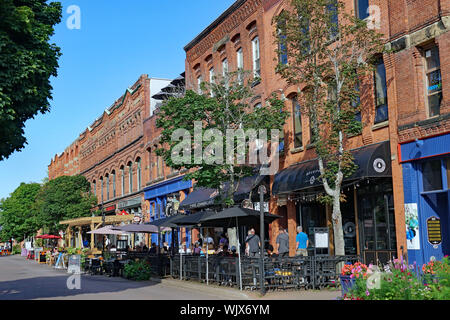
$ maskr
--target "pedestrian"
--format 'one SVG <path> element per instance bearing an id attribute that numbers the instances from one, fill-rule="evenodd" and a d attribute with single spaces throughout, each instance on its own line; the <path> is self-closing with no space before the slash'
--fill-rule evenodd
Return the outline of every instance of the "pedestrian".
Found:
<path id="1" fill-rule="evenodd" d="M 255 234 L 255 230 L 251 228 L 250 233 L 245 242 L 248 247 L 248 252 L 250 257 L 259 257 L 260 250 L 261 246 L 261 242 L 259 236 Z"/>
<path id="2" fill-rule="evenodd" d="M 289 236 L 284 228 L 280 226 L 279 229 L 279 234 L 276 241 L 277 245 L 278 256 L 281 258 L 288 257 L 289 255 Z"/>
<path id="3" fill-rule="evenodd" d="M 296 245 L 297 250 L 296 255 L 299 256 L 308 256 L 308 252 L 307 249 L 309 244 L 309 240 L 307 234 L 303 232 L 303 228 L 301 226 L 297 227 L 297 228 Z"/>

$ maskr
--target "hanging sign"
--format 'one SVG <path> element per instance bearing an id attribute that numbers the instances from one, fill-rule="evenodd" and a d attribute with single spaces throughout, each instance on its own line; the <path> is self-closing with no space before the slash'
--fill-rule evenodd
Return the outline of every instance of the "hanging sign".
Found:
<path id="1" fill-rule="evenodd" d="M 439 218 L 435 217 L 432 217 L 427 220 L 427 222 L 428 240 L 430 244 L 435 245 L 439 245 L 442 243 L 441 222 Z"/>

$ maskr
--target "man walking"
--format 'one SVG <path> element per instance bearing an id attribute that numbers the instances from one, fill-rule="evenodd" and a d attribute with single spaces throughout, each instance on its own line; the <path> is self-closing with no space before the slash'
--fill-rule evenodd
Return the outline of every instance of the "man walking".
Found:
<path id="1" fill-rule="evenodd" d="M 296 244 L 297 250 L 296 255 L 299 256 L 308 256 L 308 252 L 307 249 L 309 244 L 309 240 L 307 234 L 303 232 L 303 230 L 301 226 L 297 227 L 297 229 L 298 233 L 296 237 Z"/>
<path id="2" fill-rule="evenodd" d="M 255 230 L 251 228 L 250 232 L 245 241 L 248 249 L 249 256 L 252 257 L 259 257 L 259 253 L 261 245 L 261 242 L 259 236 L 255 234 Z"/>
<path id="3" fill-rule="evenodd" d="M 279 227 L 279 234 L 277 238 L 276 242 L 278 246 L 277 250 L 280 258 L 288 257 L 289 255 L 289 236 L 286 231 L 283 227 Z"/>

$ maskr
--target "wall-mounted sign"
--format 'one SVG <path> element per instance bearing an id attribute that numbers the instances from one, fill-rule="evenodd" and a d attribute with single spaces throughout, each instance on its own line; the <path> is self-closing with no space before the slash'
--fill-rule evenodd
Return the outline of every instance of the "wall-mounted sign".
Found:
<path id="1" fill-rule="evenodd" d="M 116 205 L 112 205 L 114 206 L 110 206 L 105 209 L 105 212 L 109 212 L 117 210 L 116 209 Z"/>
<path id="2" fill-rule="evenodd" d="M 418 213 L 418 207 L 417 203 L 410 203 L 405 205 L 405 219 L 406 225 L 407 247 L 408 250 L 420 250 L 419 222 Z"/>
<path id="3" fill-rule="evenodd" d="M 441 222 L 439 218 L 437 217 L 432 217 L 427 220 L 428 242 L 433 245 L 438 245 L 442 243 Z"/>

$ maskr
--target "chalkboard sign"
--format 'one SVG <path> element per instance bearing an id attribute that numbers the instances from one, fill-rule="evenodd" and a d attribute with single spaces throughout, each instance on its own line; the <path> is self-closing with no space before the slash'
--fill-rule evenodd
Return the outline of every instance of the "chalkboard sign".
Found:
<path id="1" fill-rule="evenodd" d="M 439 218 L 435 217 L 432 217 L 427 220 L 427 222 L 428 240 L 430 244 L 435 245 L 439 245 L 442 243 L 441 222 Z"/>
<path id="2" fill-rule="evenodd" d="M 74 274 L 72 273 L 79 274 L 81 273 L 81 256 L 79 255 L 70 255 L 68 261 L 68 273 Z"/>

